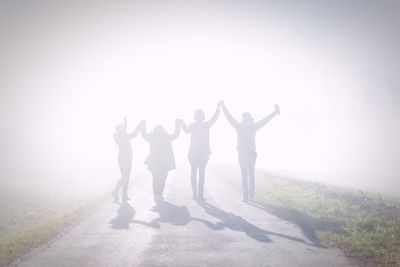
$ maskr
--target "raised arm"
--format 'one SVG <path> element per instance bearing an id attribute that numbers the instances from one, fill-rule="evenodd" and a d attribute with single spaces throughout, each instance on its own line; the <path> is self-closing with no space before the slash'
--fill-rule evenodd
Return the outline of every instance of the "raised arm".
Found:
<path id="1" fill-rule="evenodd" d="M 170 140 L 172 141 L 176 139 L 179 136 L 180 132 L 180 123 L 178 119 L 176 119 L 175 124 L 175 130 L 173 134 L 169 135 L 170 136 Z"/>
<path id="2" fill-rule="evenodd" d="M 137 136 L 141 131 L 144 124 L 144 120 L 142 120 L 137 126 L 135 130 L 132 133 L 128 134 L 128 138 L 131 139 Z"/>
<path id="3" fill-rule="evenodd" d="M 143 138 L 147 141 L 149 141 L 149 134 L 147 132 L 146 127 L 146 123 L 147 122 L 143 121 L 141 129 L 141 134 Z"/>
<path id="4" fill-rule="evenodd" d="M 235 129 L 238 128 L 239 124 L 237 120 L 233 118 L 233 117 L 228 110 L 224 104 L 224 103 L 222 100 L 219 104 L 219 105 L 222 109 L 224 114 L 228 121 Z"/>
<path id="5" fill-rule="evenodd" d="M 217 105 L 217 107 L 215 111 L 213 116 L 212 117 L 207 123 L 209 127 L 212 127 L 213 125 L 217 120 L 220 113 L 220 109 L 219 106 L 221 105 Z"/>
<path id="6" fill-rule="evenodd" d="M 124 127 L 124 132 L 128 131 L 127 130 L 127 117 L 124 117 L 124 125 L 123 123 Z"/>
<path id="7" fill-rule="evenodd" d="M 191 133 L 190 129 L 185 122 L 181 119 L 179 120 L 182 130 L 187 134 Z"/>
<path id="8" fill-rule="evenodd" d="M 256 129 L 259 130 L 261 128 L 273 118 L 277 115 L 281 114 L 280 113 L 280 110 L 278 106 L 276 104 L 275 106 L 275 110 L 270 114 L 261 120 L 256 123 Z"/>

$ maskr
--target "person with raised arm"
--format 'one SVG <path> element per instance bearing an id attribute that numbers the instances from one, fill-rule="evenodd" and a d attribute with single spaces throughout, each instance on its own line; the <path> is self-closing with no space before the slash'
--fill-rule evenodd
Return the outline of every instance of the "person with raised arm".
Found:
<path id="1" fill-rule="evenodd" d="M 132 163 L 132 148 L 130 142 L 130 140 L 137 136 L 141 130 L 144 124 L 144 121 L 141 121 L 136 128 L 132 133 L 127 133 L 127 117 L 124 118 L 124 123 L 120 124 L 115 127 L 114 140 L 118 147 L 118 160 L 121 176 L 114 188 L 112 192 L 112 196 L 115 202 L 119 202 L 119 192 L 122 186 L 122 192 L 121 190 L 122 197 L 122 201 L 125 203 L 129 198 L 127 192 L 128 192 L 129 180 L 131 171 Z"/>
<path id="2" fill-rule="evenodd" d="M 209 159 L 211 152 L 209 139 L 209 135 L 210 129 L 214 124 L 218 118 L 220 110 L 218 105 L 211 119 L 205 122 L 205 115 L 204 111 L 199 109 L 195 111 L 194 116 L 194 122 L 188 126 L 186 124 L 183 120 L 180 120 L 181 126 L 184 132 L 191 135 L 191 141 L 189 150 L 188 157 L 191 167 L 191 182 L 194 200 L 204 201 L 204 194 L 205 172 L 206 166 Z M 200 178 L 197 181 L 197 172 Z"/>
<path id="3" fill-rule="evenodd" d="M 172 141 L 173 141 L 179 136 L 180 132 L 180 124 L 177 119 L 175 122 L 175 130 L 173 134 L 168 134 L 163 126 L 159 125 L 155 127 L 152 133 L 147 133 L 145 123 L 141 130 L 142 136 L 149 144 L 149 154 L 145 161 L 149 171 L 152 173 L 153 181 L 153 190 L 154 200 L 156 204 L 160 203 L 163 199 L 163 194 L 167 177 L 169 171 L 175 169 L 176 167 L 172 145 Z"/>
<path id="4" fill-rule="evenodd" d="M 228 121 L 237 132 L 237 142 L 238 158 L 241 171 L 242 180 L 243 198 L 243 202 L 253 201 L 255 192 L 255 165 L 257 156 L 256 147 L 256 140 L 255 142 L 256 132 L 273 118 L 281 113 L 279 107 L 275 104 L 275 110 L 269 115 L 257 122 L 254 122 L 254 120 L 250 113 L 246 112 L 242 114 L 242 119 L 240 123 L 233 117 L 226 107 L 223 101 L 220 101 L 219 105 L 222 109 Z"/>

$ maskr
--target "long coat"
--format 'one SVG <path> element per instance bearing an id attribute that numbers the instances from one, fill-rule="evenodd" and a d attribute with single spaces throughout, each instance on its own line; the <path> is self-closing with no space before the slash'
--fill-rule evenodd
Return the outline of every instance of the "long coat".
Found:
<path id="1" fill-rule="evenodd" d="M 172 140 L 171 136 L 167 135 L 163 136 L 158 136 L 154 134 L 149 134 L 146 139 L 150 146 L 149 150 L 149 154 L 144 163 L 148 166 L 148 169 L 152 172 L 162 172 L 171 170 L 176 168 L 176 167 L 172 145 Z"/>
<path id="2" fill-rule="evenodd" d="M 144 139 L 148 142 L 150 146 L 149 150 L 149 154 L 144 163 L 148 166 L 148 170 L 154 173 L 157 172 L 168 172 L 168 171 L 176 168 L 176 167 L 172 145 L 172 141 L 178 137 L 180 132 L 180 127 L 176 122 L 175 128 L 175 132 L 172 134 L 168 134 L 163 130 L 160 132 L 147 134 L 145 129 L 141 131 Z"/>

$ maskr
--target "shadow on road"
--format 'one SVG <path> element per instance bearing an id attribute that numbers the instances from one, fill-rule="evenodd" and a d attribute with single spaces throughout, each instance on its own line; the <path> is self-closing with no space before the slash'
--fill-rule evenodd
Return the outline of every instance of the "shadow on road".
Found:
<path id="1" fill-rule="evenodd" d="M 131 207 L 129 203 L 124 203 L 117 209 L 117 214 L 115 218 L 111 219 L 110 224 L 111 224 L 111 228 L 116 229 L 129 229 L 129 224 L 131 223 L 133 219 L 135 214 L 135 210 Z"/>
<path id="2" fill-rule="evenodd" d="M 135 210 L 131 207 L 129 203 L 124 203 L 118 208 L 116 217 L 110 221 L 111 229 L 124 229 L 129 230 L 131 224 L 138 224 L 157 229 L 161 228 L 161 224 L 169 224 L 179 226 L 184 226 L 193 221 L 200 222 L 215 231 L 222 230 L 226 228 L 235 231 L 243 232 L 249 237 L 260 242 L 268 243 L 272 241 L 269 236 L 278 236 L 287 239 L 305 244 L 322 247 L 312 232 L 307 231 L 309 226 L 307 222 L 297 223 L 302 229 L 305 235 L 313 244 L 309 244 L 302 239 L 282 234 L 264 230 L 252 224 L 241 217 L 229 212 L 220 209 L 206 202 L 198 202 L 199 205 L 205 209 L 206 213 L 216 218 L 220 221 L 215 224 L 207 220 L 190 216 L 190 212 L 186 206 L 178 206 L 168 202 L 162 201 L 151 210 L 158 213 L 159 217 L 154 219 L 149 222 L 138 220 L 134 220 Z M 279 214 L 281 217 L 277 215 L 280 211 L 276 209 L 256 203 L 249 203 L 253 206 L 268 212 L 280 218 L 293 222 L 293 219 L 287 214 Z"/>
<path id="3" fill-rule="evenodd" d="M 319 219 L 315 219 L 308 215 L 296 210 L 272 206 L 255 202 L 249 202 L 249 205 L 253 206 L 281 219 L 295 224 L 301 228 L 302 232 L 307 239 L 312 242 L 314 246 L 325 248 L 327 248 L 321 244 L 316 235 L 316 230 L 333 229 L 338 229 L 340 225 L 336 223 L 326 220 Z"/>
<path id="4" fill-rule="evenodd" d="M 216 223 L 216 229 L 220 230 L 221 229 L 227 228 L 231 230 L 245 233 L 247 236 L 258 241 L 263 242 L 269 242 L 273 241 L 268 237 L 268 232 L 255 226 L 244 219 L 243 218 L 232 213 L 226 212 L 206 202 L 198 202 L 199 205 L 205 209 L 206 213 L 220 220 L 221 221 Z"/>
<path id="5" fill-rule="evenodd" d="M 217 229 L 227 228 L 236 231 L 244 232 L 247 236 L 260 242 L 273 242 L 268 236 L 278 236 L 287 239 L 305 244 L 309 244 L 303 240 L 303 239 L 265 230 L 262 229 L 252 224 L 243 218 L 232 213 L 227 212 L 220 209 L 206 202 L 199 202 L 199 205 L 203 207 L 207 213 L 222 221 L 217 223 Z"/>
<path id="6" fill-rule="evenodd" d="M 148 227 L 155 228 L 161 228 L 161 224 L 169 224 L 178 226 L 182 226 L 186 225 L 190 222 L 195 221 L 200 222 L 204 224 L 211 229 L 216 230 L 216 225 L 206 220 L 200 218 L 192 217 L 187 207 L 185 206 L 178 206 L 168 202 L 162 201 L 156 206 L 151 210 L 158 213 L 159 217 L 154 219 L 149 222 L 138 220 L 134 220 L 134 212 L 129 214 L 133 216 L 122 216 L 128 207 L 123 208 L 124 212 L 120 211 L 122 207 L 117 211 L 117 217 L 111 221 L 122 221 L 125 229 L 129 229 L 129 225 L 130 223 L 143 225 Z M 114 227 L 113 222 L 111 227 L 115 229 L 121 229 Z M 132 209 L 129 204 L 125 204 Z"/>
<path id="7" fill-rule="evenodd" d="M 303 239 L 287 235 L 264 230 L 258 227 L 239 216 L 229 212 L 220 209 L 206 202 L 198 202 L 199 205 L 205 209 L 206 213 L 216 218 L 220 221 L 215 224 L 204 219 L 192 217 L 186 206 L 178 206 L 168 202 L 162 201 L 151 210 L 158 213 L 159 217 L 154 219 L 149 222 L 137 220 L 134 220 L 135 215 L 135 211 L 128 203 L 124 203 L 118 208 L 116 217 L 110 220 L 111 228 L 116 229 L 124 229 L 129 230 L 130 224 L 138 224 L 157 229 L 161 228 L 161 224 L 170 224 L 178 226 L 183 226 L 193 221 L 200 222 L 215 231 L 221 230 L 226 228 L 235 231 L 243 232 L 249 237 L 260 242 L 268 243 L 272 241 L 269 236 L 277 236 L 301 243 L 319 247 L 323 247 L 315 236 L 315 231 L 319 229 L 324 229 L 324 222 L 316 220 L 295 210 L 286 209 L 273 207 L 256 203 L 248 203 L 252 206 L 263 210 L 281 219 L 295 223 L 301 228 L 303 233 L 312 243 L 310 244 Z"/>

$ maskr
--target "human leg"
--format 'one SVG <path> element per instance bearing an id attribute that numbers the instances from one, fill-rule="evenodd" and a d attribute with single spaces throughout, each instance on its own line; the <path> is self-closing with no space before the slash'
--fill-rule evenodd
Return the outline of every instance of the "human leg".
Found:
<path id="1" fill-rule="evenodd" d="M 205 171 L 207 163 L 208 160 L 206 159 L 199 164 L 199 178 L 198 195 L 199 199 L 202 200 L 204 199 L 204 193 L 205 175 Z"/>
<path id="2" fill-rule="evenodd" d="M 165 188 L 166 180 L 168 175 L 168 171 L 162 171 L 161 173 L 160 171 L 159 184 L 159 194 L 160 200 L 163 200 L 163 193 Z"/>
<path id="3" fill-rule="evenodd" d="M 157 183 L 158 177 L 156 172 L 152 172 L 153 181 L 152 182 L 153 194 L 154 202 L 157 203 L 158 201 L 158 197 L 159 199 L 158 194 L 159 196 L 158 191 L 159 191 L 158 188 L 158 181 Z"/>
<path id="4" fill-rule="evenodd" d="M 255 168 L 256 158 L 251 158 L 253 159 L 249 159 L 248 165 L 249 179 L 249 197 L 252 202 L 254 200 L 255 190 Z"/>
<path id="5" fill-rule="evenodd" d="M 114 201 L 118 201 L 118 194 L 122 184 L 122 178 L 120 178 L 117 182 L 111 194 L 114 200 Z"/>
<path id="6" fill-rule="evenodd" d="M 119 197 L 119 192 L 121 188 L 124 175 L 124 170 L 125 170 L 124 166 L 124 162 L 120 159 L 119 158 L 118 163 L 119 167 L 121 176 L 120 177 L 116 184 L 115 184 L 114 188 L 112 192 L 112 196 L 114 200 L 114 201 L 118 201 Z"/>
<path id="7" fill-rule="evenodd" d="M 197 174 L 198 164 L 195 163 L 197 162 L 191 161 L 191 183 L 193 194 L 193 199 L 197 199 L 198 194 L 197 189 Z"/>
<path id="8" fill-rule="evenodd" d="M 124 172 L 121 181 L 122 179 L 122 200 L 125 201 L 129 199 L 128 196 L 127 192 L 128 192 L 129 183 L 130 175 L 131 171 L 132 163 L 131 161 L 127 161 L 125 164 L 124 168 Z"/>
<path id="9" fill-rule="evenodd" d="M 243 199 L 243 201 L 248 201 L 249 196 L 249 192 L 248 173 L 248 165 L 246 160 L 243 156 L 239 156 L 239 162 L 241 171 L 242 181 Z"/>

